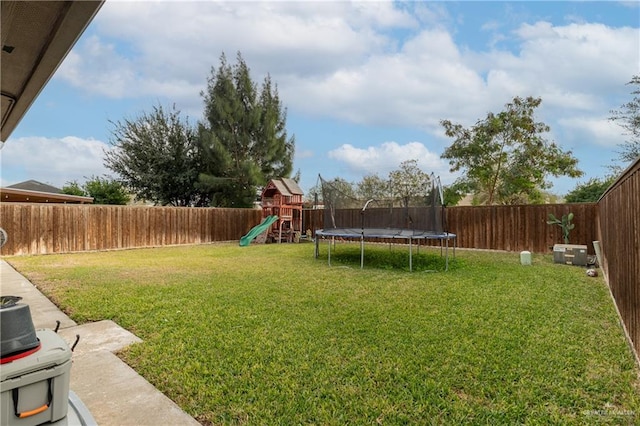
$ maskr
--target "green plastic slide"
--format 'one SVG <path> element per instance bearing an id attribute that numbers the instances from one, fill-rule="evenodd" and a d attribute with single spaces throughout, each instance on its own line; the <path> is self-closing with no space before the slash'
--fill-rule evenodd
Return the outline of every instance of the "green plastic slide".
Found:
<path id="1" fill-rule="evenodd" d="M 244 236 L 240 240 L 239 245 L 243 247 L 249 245 L 252 240 L 265 231 L 276 221 L 278 220 L 278 215 L 270 215 L 263 219 L 263 221 L 258 225 L 254 227 Z"/>

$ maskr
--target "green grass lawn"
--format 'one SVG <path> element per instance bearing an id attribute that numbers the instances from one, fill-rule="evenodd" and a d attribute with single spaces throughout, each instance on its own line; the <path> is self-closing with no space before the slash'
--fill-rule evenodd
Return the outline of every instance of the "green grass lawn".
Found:
<path id="1" fill-rule="evenodd" d="M 475 252 L 458 250 L 448 272 L 425 272 L 443 267 L 438 250 L 424 250 L 414 256 L 414 272 L 407 272 L 407 248 L 368 245 L 364 270 L 360 270 L 358 244 L 337 245 L 328 267 L 326 244 L 321 245 L 321 257 L 314 260 L 312 244 L 253 245 L 242 248 L 232 244 L 9 258 L 6 259 L 79 322 L 111 319 L 145 340 L 118 355 L 203 424 L 594 424 L 635 424 L 640 416 L 638 373 L 603 279 L 587 277 L 583 268 L 553 264 L 550 256 L 534 255 L 533 266 L 520 266 L 518 253 Z"/>

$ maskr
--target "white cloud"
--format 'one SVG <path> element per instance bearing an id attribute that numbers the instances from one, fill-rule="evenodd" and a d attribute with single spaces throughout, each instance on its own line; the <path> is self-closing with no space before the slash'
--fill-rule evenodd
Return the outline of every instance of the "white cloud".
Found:
<path id="1" fill-rule="evenodd" d="M 406 125 L 432 129 L 438 126 L 439 120 L 448 117 L 453 110 L 457 117 L 470 106 L 476 106 L 478 102 L 483 103 L 484 84 L 480 76 L 473 70 L 464 65 L 458 49 L 448 33 L 442 30 L 425 30 L 404 44 L 401 50 L 393 54 L 380 54 L 370 56 L 367 61 L 355 67 L 340 67 L 332 74 L 316 80 L 300 78 L 290 82 L 283 90 L 288 100 L 295 96 L 302 102 L 295 106 L 307 113 L 329 115 L 362 124 Z M 314 102 L 303 101 L 313 98 Z"/>
<path id="2" fill-rule="evenodd" d="M 383 33 L 394 27 L 416 27 L 416 20 L 409 13 L 395 8 L 392 2 L 234 2 L 201 1 L 197 2 L 106 2 L 92 25 L 88 35 L 80 41 L 59 69 L 56 77 L 91 94 L 117 99 L 149 97 L 156 101 L 173 103 L 191 116 L 199 117 L 202 111 L 202 100 L 200 93 L 205 87 L 212 68 L 218 68 L 220 54 L 224 51 L 230 64 L 235 63 L 236 52 L 241 52 L 250 68 L 254 81 L 261 82 L 268 72 L 278 85 L 286 106 L 293 108 L 307 102 L 302 96 L 288 90 L 290 79 L 310 81 L 333 72 L 340 67 L 356 66 L 370 55 L 392 49 L 396 42 Z"/>
<path id="3" fill-rule="evenodd" d="M 378 146 L 370 146 L 366 148 L 357 148 L 348 143 L 328 152 L 329 158 L 345 165 L 353 174 L 362 176 L 376 174 L 382 177 L 386 177 L 388 173 L 399 168 L 401 163 L 408 160 L 417 160 L 419 167 L 427 173 L 434 173 L 441 176 L 444 181 L 450 181 L 451 176 L 448 170 L 448 165 L 441 159 L 439 155 L 432 152 L 423 144 L 419 142 L 412 142 L 402 145 L 395 142 L 385 142 Z"/>
<path id="4" fill-rule="evenodd" d="M 417 26 L 416 18 L 405 10 L 400 9 L 391 1 L 376 1 L 366 2 L 354 2 L 351 6 L 355 12 L 347 18 L 351 23 L 359 26 L 370 27 L 368 26 L 385 28 L 404 27 L 413 27 Z"/>
<path id="5" fill-rule="evenodd" d="M 628 8 L 635 9 L 636 9 L 640 8 L 640 3 L 639 3 L 636 1 L 619 1 L 619 3 Z"/>
<path id="6" fill-rule="evenodd" d="M 454 18 L 450 14 L 444 2 L 412 2 L 413 12 L 414 16 L 422 23 L 435 28 L 445 27 L 451 24 Z"/>
<path id="7" fill-rule="evenodd" d="M 27 137 L 9 139 L 0 152 L 0 160 L 2 164 L 2 186 L 11 185 L 21 181 L 33 179 L 59 187 L 64 186 L 67 182 L 75 180 L 81 183 L 91 176 L 101 176 L 110 172 L 103 166 L 103 150 L 108 149 L 108 145 L 100 141 L 92 139 L 85 139 L 69 136 L 61 138 Z"/>
<path id="8" fill-rule="evenodd" d="M 620 141 L 620 131 L 603 117 L 629 96 L 625 83 L 637 72 L 640 55 L 638 28 L 618 28 L 568 17 L 564 26 L 542 20 L 518 26 L 510 33 L 509 26 L 526 20 L 519 16 L 507 23 L 488 17 L 480 27 L 465 32 L 494 36 L 487 50 L 471 50 L 457 27 L 465 24 L 463 11 L 452 18 L 446 3 L 360 2 L 217 2 L 108 2 L 104 5 L 92 26 L 90 37 L 84 38 L 64 63 L 56 78 L 61 78 L 88 92 L 118 98 L 150 98 L 173 102 L 191 117 L 198 117 L 203 108 L 199 93 L 204 87 L 212 66 L 216 67 L 222 50 L 231 64 L 240 50 L 258 83 L 269 72 L 278 85 L 280 96 L 291 115 L 302 115 L 311 120 L 320 117 L 358 124 L 418 128 L 434 136 L 434 143 L 444 141 L 439 120 L 448 119 L 468 126 L 485 117 L 488 111 L 498 112 L 516 96 L 538 96 L 544 99 L 537 118 L 549 124 L 558 144 L 588 155 L 583 146 L 615 147 Z M 387 143 L 370 147 L 344 145 L 331 151 L 331 157 L 354 172 L 364 173 L 393 170 L 404 159 L 437 156 L 422 145 L 423 151 L 411 151 L 413 144 Z M 320 147 L 304 146 L 300 137 L 296 161 L 322 155 Z M 424 166 L 446 178 L 449 168 L 438 159 Z"/>
<path id="9" fill-rule="evenodd" d="M 362 124 L 381 124 L 416 126 L 435 133 L 440 120 L 444 118 L 470 125 L 488 112 L 500 109 L 515 96 L 538 96 L 543 98 L 542 110 L 548 110 L 550 118 L 608 111 L 611 94 L 623 89 L 624 84 L 636 70 L 640 55 L 640 40 L 634 28 L 612 28 L 599 24 L 556 26 L 543 21 L 533 25 L 523 25 L 515 32 L 518 51 L 496 50 L 485 52 L 461 51 L 448 32 L 441 29 L 423 30 L 407 40 L 399 51 L 375 54 L 355 66 L 339 66 L 332 74 L 313 79 L 304 77 L 288 80 L 284 92 L 297 108 L 310 114 L 327 115 Z"/>
<path id="10" fill-rule="evenodd" d="M 88 88 L 93 93 L 111 98 L 121 98 L 131 94 L 138 94 L 137 92 L 131 93 L 130 88 L 138 86 L 134 70 L 134 66 L 131 61 L 117 54 L 115 45 L 104 43 L 95 35 L 84 40 L 82 53 L 75 50 L 71 51 L 56 74 L 56 78 L 64 79 L 74 86 Z"/>
<path id="11" fill-rule="evenodd" d="M 296 150 L 295 155 L 296 159 L 301 160 L 299 159 L 313 158 L 314 156 L 314 151 L 310 150 L 303 150 L 299 152 L 297 151 Z"/>
<path id="12" fill-rule="evenodd" d="M 566 90 L 594 92 L 619 84 L 620 79 L 627 80 L 636 71 L 640 54 L 640 39 L 637 28 L 612 28 L 599 23 L 571 24 L 564 26 L 553 26 L 547 22 L 539 22 L 534 25 L 524 24 L 515 32 L 522 42 L 519 68 L 523 76 L 533 83 L 533 76 L 537 76 L 538 83 L 542 83 L 544 87 L 563 86 Z"/>
<path id="13" fill-rule="evenodd" d="M 483 24 L 480 30 L 493 32 L 499 30 L 502 26 L 502 25 L 498 20 L 492 19 Z"/>
<path id="14" fill-rule="evenodd" d="M 598 117 L 577 116 L 569 118 L 560 119 L 559 124 L 567 129 L 567 132 L 573 133 L 572 139 L 579 143 L 586 143 L 607 148 L 614 148 L 619 144 L 623 143 L 624 139 L 620 126 L 612 122 L 605 117 Z"/>
<path id="15" fill-rule="evenodd" d="M 59 76 L 86 90 L 104 93 L 102 85 L 93 83 L 91 77 L 102 74 L 99 79 L 116 82 L 111 97 L 137 96 L 143 94 L 161 95 L 155 91 L 157 84 L 147 84 L 145 80 L 182 83 L 182 90 L 193 93 L 193 84 L 203 88 L 212 66 L 217 66 L 220 54 L 224 51 L 231 63 L 235 61 L 236 52 L 240 50 L 259 81 L 268 72 L 274 75 L 302 75 L 309 76 L 330 72 L 336 64 L 356 64 L 372 52 L 383 50 L 391 43 L 390 39 L 374 29 L 380 27 L 415 26 L 415 19 L 405 12 L 395 9 L 391 2 L 352 3 L 338 2 L 155 2 L 106 2 L 95 21 L 97 35 L 82 41 L 74 51 L 76 59 L 64 63 Z M 127 91 L 120 90 L 120 77 L 127 77 Z"/>
<path id="16" fill-rule="evenodd" d="M 560 27 L 544 21 L 521 25 L 512 33 L 503 33 L 515 50 L 461 51 L 443 23 L 450 24 L 451 20 L 445 6 L 381 2 L 106 2 L 96 19 L 94 34 L 81 42 L 60 69 L 58 76 L 88 91 L 117 98 L 147 96 L 169 99 L 191 115 L 203 108 L 199 92 L 203 89 L 212 66 L 217 66 L 220 53 L 224 50 L 230 63 L 235 63 L 235 53 L 241 51 L 256 81 L 269 72 L 278 85 L 282 99 L 290 110 L 364 124 L 381 124 L 415 126 L 435 132 L 440 120 L 445 118 L 470 124 L 490 111 L 501 107 L 515 96 L 542 96 L 544 108 L 565 109 L 564 114 L 593 112 L 605 104 L 599 99 L 618 89 L 637 71 L 640 43 L 636 28 L 612 28 L 598 23 L 573 23 Z M 496 29 L 496 21 L 486 21 L 481 31 Z M 403 39 L 393 39 L 391 30 L 403 30 Z"/>

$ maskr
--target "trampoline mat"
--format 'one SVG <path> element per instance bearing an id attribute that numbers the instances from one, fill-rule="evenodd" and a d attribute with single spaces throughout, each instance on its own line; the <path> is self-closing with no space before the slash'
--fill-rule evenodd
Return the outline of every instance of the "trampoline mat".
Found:
<path id="1" fill-rule="evenodd" d="M 417 230 L 394 228 L 333 228 L 329 229 L 321 229 L 316 231 L 316 235 L 327 237 L 336 237 L 358 239 L 362 237 L 367 238 L 383 238 L 418 239 L 453 239 L 457 235 L 450 233 L 437 233 L 433 231 Z"/>

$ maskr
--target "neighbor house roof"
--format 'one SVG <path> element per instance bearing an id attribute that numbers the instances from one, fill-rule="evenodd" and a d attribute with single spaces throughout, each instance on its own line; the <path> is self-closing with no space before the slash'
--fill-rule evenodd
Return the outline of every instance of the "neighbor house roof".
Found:
<path id="1" fill-rule="evenodd" d="M 22 182 L 2 188 L 0 188 L 0 202 L 19 202 L 42 203 L 79 203 L 84 204 L 89 203 L 93 203 L 93 198 L 73 195 L 63 194 L 61 189 L 33 180 Z"/>
<path id="2" fill-rule="evenodd" d="M 30 180 L 7 186 L 6 188 L 18 189 L 32 191 L 60 194 L 62 193 L 62 189 L 34 180 Z"/>

